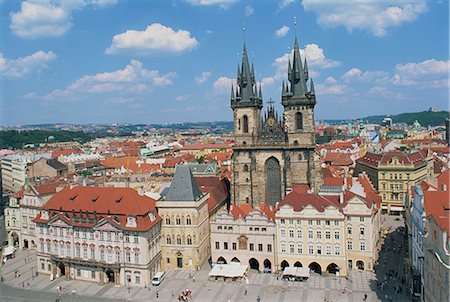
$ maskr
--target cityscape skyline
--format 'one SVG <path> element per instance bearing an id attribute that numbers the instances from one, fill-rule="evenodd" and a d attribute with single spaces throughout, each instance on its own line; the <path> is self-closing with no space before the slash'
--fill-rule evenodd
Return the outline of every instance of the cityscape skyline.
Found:
<path id="1" fill-rule="evenodd" d="M 236 79 L 236 67 L 240 60 L 244 40 L 251 60 L 255 65 L 256 81 L 261 83 L 264 102 L 272 98 L 280 109 L 282 80 L 286 80 L 288 57 L 292 50 L 294 37 L 298 37 L 302 55 L 306 52 L 310 74 L 315 83 L 318 104 L 315 119 L 344 119 L 373 115 L 427 110 L 430 106 L 440 110 L 448 110 L 448 3 L 441 1 L 430 3 L 426 1 L 392 1 L 387 5 L 368 0 L 365 6 L 352 3 L 336 6 L 324 1 L 281 1 L 257 3 L 250 1 L 146 1 L 139 4 L 113 0 L 93 1 L 41 1 L 1 2 L 0 34 L 5 42 L 0 47 L 0 71 L 1 83 L 0 124 L 78 123 L 170 123 L 200 121 L 232 121 L 230 105 L 231 81 Z"/>

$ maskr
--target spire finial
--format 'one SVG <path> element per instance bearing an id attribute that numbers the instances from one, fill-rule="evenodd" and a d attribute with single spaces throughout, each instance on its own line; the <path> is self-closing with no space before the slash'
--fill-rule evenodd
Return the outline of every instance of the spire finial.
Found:
<path id="1" fill-rule="evenodd" d="M 246 32 L 245 23 L 244 21 L 242 29 L 243 33 L 243 36 L 244 44 L 245 46 L 246 39 L 245 30 Z"/>
<path id="2" fill-rule="evenodd" d="M 297 30 L 296 32 L 297 27 L 297 23 L 296 16 L 294 16 L 294 29 L 295 37 L 297 34 Z"/>

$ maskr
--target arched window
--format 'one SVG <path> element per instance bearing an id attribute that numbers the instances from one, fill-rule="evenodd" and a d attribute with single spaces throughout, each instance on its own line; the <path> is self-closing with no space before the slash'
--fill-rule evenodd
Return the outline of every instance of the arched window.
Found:
<path id="1" fill-rule="evenodd" d="M 188 216 L 186 218 L 186 223 L 187 225 L 191 225 L 192 223 L 191 218 L 192 217 Z"/>
<path id="2" fill-rule="evenodd" d="M 297 112 L 296 115 L 296 129 L 298 130 L 302 130 L 303 128 L 303 117 L 301 112 Z"/>
<path id="3" fill-rule="evenodd" d="M 176 225 L 180 225 L 181 223 L 180 217 L 178 216 L 176 216 Z"/>
<path id="4" fill-rule="evenodd" d="M 191 236 L 187 236 L 187 245 L 192 245 L 192 240 Z"/>
<path id="5" fill-rule="evenodd" d="M 166 237 L 166 242 L 167 244 L 171 244 L 171 237 L 169 236 Z"/>
<path id="6" fill-rule="evenodd" d="M 166 217 L 165 222 L 166 220 L 166 225 L 170 225 L 171 224 L 170 217 Z"/>
<path id="7" fill-rule="evenodd" d="M 181 237 L 178 235 L 176 239 L 177 244 L 180 245 L 181 245 Z"/>
<path id="8" fill-rule="evenodd" d="M 247 164 L 246 163 L 243 167 L 243 171 L 246 172 L 250 171 L 249 170 L 249 168 Z"/>
<path id="9" fill-rule="evenodd" d="M 248 133 L 249 132 L 248 123 L 248 119 L 247 115 L 244 115 L 243 118 L 243 131 L 244 133 Z"/>

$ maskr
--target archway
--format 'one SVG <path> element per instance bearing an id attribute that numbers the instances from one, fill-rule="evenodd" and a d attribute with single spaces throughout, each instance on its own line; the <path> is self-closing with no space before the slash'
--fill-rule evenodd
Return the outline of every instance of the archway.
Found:
<path id="1" fill-rule="evenodd" d="M 255 258 L 251 258 L 249 261 L 250 268 L 253 269 L 260 271 L 259 270 L 259 263 Z"/>
<path id="2" fill-rule="evenodd" d="M 115 276 L 114 271 L 110 269 L 106 269 L 105 272 L 105 274 L 109 283 L 114 283 L 115 281 Z"/>
<path id="3" fill-rule="evenodd" d="M 281 263 L 281 267 L 283 271 L 285 267 L 289 267 L 289 263 L 285 260 L 284 259 Z"/>
<path id="4" fill-rule="evenodd" d="M 32 248 L 36 248 L 36 244 L 35 244 L 34 240 L 31 240 L 31 246 Z"/>
<path id="5" fill-rule="evenodd" d="M 57 265 L 57 266 L 59 269 L 59 275 L 60 277 L 65 275 L 65 265 L 61 262 L 60 261 Z"/>
<path id="6" fill-rule="evenodd" d="M 276 203 L 281 201 L 281 173 L 279 161 L 275 157 L 271 157 L 265 161 L 265 166 L 266 184 L 265 193 L 265 197 L 266 203 L 271 205 L 275 205 Z"/>
<path id="7" fill-rule="evenodd" d="M 350 260 L 348 260 L 348 269 L 351 270 L 353 269 L 353 262 L 350 258 Z"/>
<path id="8" fill-rule="evenodd" d="M 230 261 L 232 262 L 241 263 L 239 259 L 235 257 Z"/>
<path id="9" fill-rule="evenodd" d="M 24 239 L 23 242 L 23 248 L 28 249 L 29 247 L 29 243 L 27 239 Z"/>
<path id="10" fill-rule="evenodd" d="M 327 268 L 327 272 L 331 274 L 336 274 L 336 273 L 339 269 L 337 265 L 334 263 L 332 263 L 328 265 Z"/>
<path id="11" fill-rule="evenodd" d="M 359 270 L 364 270 L 364 262 L 360 260 L 359 259 L 356 263 L 356 265 Z"/>
<path id="12" fill-rule="evenodd" d="M 12 245 L 15 246 L 17 246 L 19 243 L 19 236 L 16 232 L 12 232 L 10 236 L 12 241 Z"/>
<path id="13" fill-rule="evenodd" d="M 310 270 L 318 274 L 321 274 L 321 267 L 318 263 L 314 262 L 309 265 Z"/>
<path id="14" fill-rule="evenodd" d="M 298 261 L 294 264 L 294 267 L 303 267 L 302 263 Z"/>
<path id="15" fill-rule="evenodd" d="M 227 261 L 222 257 L 220 257 L 217 259 L 217 263 L 220 264 L 227 264 Z"/>
<path id="16" fill-rule="evenodd" d="M 271 261 L 267 259 L 265 259 L 263 263 L 264 267 L 264 271 L 267 272 L 271 272 Z"/>

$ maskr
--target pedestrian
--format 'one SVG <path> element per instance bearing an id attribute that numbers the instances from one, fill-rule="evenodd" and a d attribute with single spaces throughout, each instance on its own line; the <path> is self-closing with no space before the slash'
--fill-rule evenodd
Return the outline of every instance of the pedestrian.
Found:
<path id="1" fill-rule="evenodd" d="M 365 292 L 364 296 L 363 301 L 366 301 L 368 296 L 367 295 Z"/>
<path id="2" fill-rule="evenodd" d="M 156 292 L 156 296 L 157 300 L 159 298 L 159 294 L 157 290 Z"/>
<path id="3" fill-rule="evenodd" d="M 260 302 L 261 300 L 259 294 L 256 299 L 257 302 Z"/>
<path id="4" fill-rule="evenodd" d="M 247 295 L 247 288 L 245 288 L 244 293 L 244 295 Z"/>
<path id="5" fill-rule="evenodd" d="M 195 276 L 192 277 L 193 282 L 195 282 Z"/>

